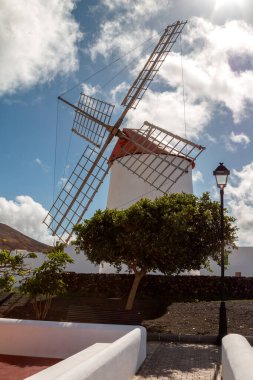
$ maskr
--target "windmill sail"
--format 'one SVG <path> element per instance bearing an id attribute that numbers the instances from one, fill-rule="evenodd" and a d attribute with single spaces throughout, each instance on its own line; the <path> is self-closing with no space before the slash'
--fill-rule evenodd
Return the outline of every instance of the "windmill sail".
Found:
<path id="1" fill-rule="evenodd" d="M 81 93 L 78 103 L 78 106 L 75 112 L 75 116 L 72 129 L 73 132 L 82 137 L 87 141 L 93 144 L 98 147 L 100 147 L 104 140 L 108 135 L 106 127 L 104 125 L 109 125 L 114 108 L 114 105 L 102 101 Z"/>
<path id="2" fill-rule="evenodd" d="M 123 101 L 122 100 L 122 105 L 131 108 L 136 108 L 150 84 L 153 80 L 160 68 L 165 59 L 175 43 L 178 37 L 182 31 L 186 23 L 187 22 L 179 22 L 174 24 L 167 27 L 142 70 L 132 85 Z"/>
<path id="3" fill-rule="evenodd" d="M 61 191 L 44 222 L 49 228 L 52 231 L 53 235 L 57 235 L 61 240 L 68 241 L 72 234 L 73 227 L 81 221 L 84 214 L 88 208 L 102 183 L 109 170 L 107 159 L 101 155 L 93 148 L 87 147 L 81 157 L 68 180 Z M 95 170 L 93 168 L 95 162 Z"/>

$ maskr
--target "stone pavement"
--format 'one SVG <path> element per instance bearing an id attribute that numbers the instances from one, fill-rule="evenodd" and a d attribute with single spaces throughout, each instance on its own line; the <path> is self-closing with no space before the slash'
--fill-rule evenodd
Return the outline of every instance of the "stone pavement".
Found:
<path id="1" fill-rule="evenodd" d="M 189 344 L 160 342 L 148 342 L 147 347 L 147 357 L 144 363 L 138 373 L 132 380 L 165 380 L 169 379 L 174 380 L 221 380 L 220 355 L 220 351 L 219 347 L 210 345 Z"/>

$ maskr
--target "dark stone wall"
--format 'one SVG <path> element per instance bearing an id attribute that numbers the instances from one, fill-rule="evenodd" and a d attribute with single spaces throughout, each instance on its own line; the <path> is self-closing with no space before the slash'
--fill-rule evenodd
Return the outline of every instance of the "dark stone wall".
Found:
<path id="1" fill-rule="evenodd" d="M 213 300 L 220 300 L 220 291 L 221 281 L 219 276 L 171 276 L 147 275 L 142 280 L 138 289 L 137 298 L 154 298 L 169 301 Z M 133 280 L 133 275 L 123 274 L 87 274 L 65 273 L 64 278 L 69 292 L 78 293 L 87 296 L 112 297 L 127 297 L 129 291 Z M 227 299 L 253 299 L 253 278 L 245 277 L 225 277 L 225 294 Z"/>

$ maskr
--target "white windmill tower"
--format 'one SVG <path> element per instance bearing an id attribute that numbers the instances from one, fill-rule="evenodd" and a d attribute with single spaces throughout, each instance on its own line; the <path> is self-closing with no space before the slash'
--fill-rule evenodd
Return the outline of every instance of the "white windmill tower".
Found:
<path id="1" fill-rule="evenodd" d="M 59 99 L 76 110 L 72 131 L 87 141 L 88 144 L 70 177 L 61 191 L 44 221 L 51 230 L 53 234 L 58 236 L 61 240 L 67 242 L 71 239 L 73 226 L 80 223 L 113 164 L 112 182 L 117 174 L 114 169 L 119 165 L 128 171 L 144 183 L 144 195 L 146 186 L 159 192 L 160 195 L 176 189 L 177 183 L 180 184 L 182 177 L 190 173 L 195 160 L 204 148 L 147 122 L 139 129 L 120 129 L 123 122 L 128 112 L 131 108 L 135 109 L 182 31 L 186 23 L 178 21 L 166 28 L 142 70 L 130 88 L 122 103 L 126 107 L 114 125 L 109 125 L 114 108 L 112 105 L 81 93 L 77 106 L 59 96 Z M 111 142 L 115 139 L 119 139 L 110 158 L 106 156 Z M 122 200 L 116 197 L 117 190 L 112 190 L 111 183 L 108 203 L 114 196 L 117 202 Z M 189 184 L 183 190 L 192 192 Z M 112 156 L 117 150 L 117 157 Z"/>
<path id="2" fill-rule="evenodd" d="M 125 208 L 143 197 L 153 199 L 166 193 L 174 193 L 178 192 L 193 193 L 192 178 L 192 169 L 195 165 L 190 155 L 196 147 L 196 145 L 182 138 L 149 123 L 145 122 L 142 128 L 138 130 L 124 128 L 123 131 L 131 140 L 130 142 L 120 138 L 116 144 L 109 159 L 111 167 L 110 172 L 110 182 L 107 203 L 107 208 L 111 209 L 116 208 Z M 142 145 L 133 144 L 132 141 L 138 142 L 140 140 Z M 148 154 L 144 147 L 148 147 L 150 151 Z M 157 135 L 155 139 L 154 134 Z"/>

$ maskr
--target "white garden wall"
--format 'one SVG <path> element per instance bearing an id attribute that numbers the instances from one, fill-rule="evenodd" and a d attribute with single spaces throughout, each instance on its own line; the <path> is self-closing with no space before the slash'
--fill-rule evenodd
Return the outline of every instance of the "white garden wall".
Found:
<path id="1" fill-rule="evenodd" d="M 146 332 L 145 328 L 138 326 L 111 325 L 54 322 L 5 319 L 0 319 L 0 332 L 1 336 L 0 345 L 0 353 L 7 355 L 16 355 L 42 357 L 62 358 L 67 359 L 29 378 L 31 380 L 50 380 L 54 379 L 77 380 L 129 380 L 136 372 L 145 359 L 146 355 Z"/>
<path id="2" fill-rule="evenodd" d="M 65 272 L 86 273 L 99 273 L 99 266 L 97 266 L 91 263 L 84 254 L 85 253 L 81 252 L 78 255 L 75 250 L 75 247 L 70 245 L 65 248 L 65 252 L 69 254 L 72 259 L 74 260 L 74 264 L 67 264 Z M 36 259 L 26 259 L 25 262 L 31 269 L 33 269 L 41 265 L 45 259 L 46 258 L 46 254 L 42 253 L 36 253 L 37 257 Z M 16 276 L 17 280 L 21 277 Z"/>
<path id="3" fill-rule="evenodd" d="M 135 326 L 100 324 L 92 324 L 61 322 L 37 321 L 0 318 L 0 353 L 3 354 L 59 358 L 65 358 L 76 353 L 81 350 L 90 346 L 95 343 L 111 343 L 137 327 Z"/>
<path id="4" fill-rule="evenodd" d="M 253 247 L 238 247 L 238 249 L 231 251 L 233 252 L 229 255 L 228 262 L 229 263 L 225 271 L 225 276 L 232 276 L 239 275 L 247 277 L 253 277 Z M 211 266 L 212 273 L 204 269 L 200 270 L 200 275 L 210 276 L 220 276 L 221 271 L 219 266 L 215 262 L 211 261 Z"/>
<path id="5" fill-rule="evenodd" d="M 253 350 L 246 338 L 240 335 L 236 334 L 229 334 L 222 339 L 222 380 L 253 380 Z"/>
<path id="6" fill-rule="evenodd" d="M 225 276 L 232 276 L 239 275 L 247 277 L 253 277 L 253 247 L 238 247 L 238 249 L 232 251 L 232 252 L 229 256 L 229 264 L 225 272 Z M 67 271 L 78 273 L 116 273 L 115 269 L 106 263 L 102 264 L 99 266 L 93 265 L 86 257 L 82 252 L 80 254 L 76 254 L 75 249 L 72 245 L 66 248 L 66 252 L 74 259 L 74 264 L 68 264 L 66 270 Z M 211 261 L 211 265 L 210 265 L 212 272 L 205 269 L 201 269 L 200 271 L 194 271 L 182 273 L 188 275 L 220 276 L 220 268 L 215 262 Z M 46 255 L 42 253 L 38 253 L 38 259 L 30 259 L 29 263 L 33 268 L 39 266 L 43 261 Z M 126 267 L 123 267 L 123 270 L 119 273 L 126 273 Z M 161 274 L 157 272 L 156 274 Z"/>

